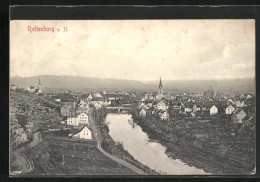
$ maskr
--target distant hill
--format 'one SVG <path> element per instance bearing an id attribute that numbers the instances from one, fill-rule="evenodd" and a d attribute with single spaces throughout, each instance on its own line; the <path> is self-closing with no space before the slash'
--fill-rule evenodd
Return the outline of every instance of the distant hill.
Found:
<path id="1" fill-rule="evenodd" d="M 107 88 L 107 89 L 126 90 L 132 89 L 133 90 L 137 90 L 156 91 L 158 87 L 159 80 L 155 81 L 150 81 L 144 82 L 133 80 L 111 79 L 95 78 L 76 76 L 65 76 L 43 75 L 45 76 L 21 77 L 10 77 L 10 84 L 18 84 L 19 88 L 26 88 L 31 85 L 37 87 L 39 78 L 40 77 L 43 87 L 43 88 L 64 89 L 72 89 L 70 90 L 79 89 L 85 89 L 92 90 Z M 255 92 L 255 83 L 254 79 L 247 79 L 240 79 L 218 80 L 176 80 L 172 81 L 168 80 L 162 80 L 163 87 L 164 91 L 175 92 L 201 92 L 208 89 L 211 85 L 215 91 L 228 92 Z"/>
<path id="2" fill-rule="evenodd" d="M 146 85 L 138 81 L 130 80 L 112 79 L 92 78 L 88 77 L 74 76 L 60 76 L 48 75 L 44 75 L 44 76 L 22 77 L 11 77 L 10 82 L 14 84 L 18 84 L 20 88 L 26 88 L 31 85 L 32 85 L 36 87 L 38 86 L 39 77 L 41 80 L 41 84 L 42 82 L 43 87 L 48 88 L 69 89 L 73 89 L 92 88 L 96 89 L 111 88 L 119 88 L 126 89 L 135 87 L 138 88 L 142 88 Z"/>
<path id="3" fill-rule="evenodd" d="M 173 81 L 167 80 L 163 81 L 163 88 L 168 89 L 174 89 L 175 91 L 196 92 L 202 92 L 206 90 L 210 87 L 212 87 L 215 91 L 235 93 L 238 92 L 238 93 L 242 92 L 247 93 L 247 92 L 254 93 L 255 91 L 255 80 L 252 78 L 247 78 L 245 79 L 234 79 L 214 80 L 179 80 Z M 158 85 L 160 81 L 149 81 L 144 83 L 151 85 Z"/>

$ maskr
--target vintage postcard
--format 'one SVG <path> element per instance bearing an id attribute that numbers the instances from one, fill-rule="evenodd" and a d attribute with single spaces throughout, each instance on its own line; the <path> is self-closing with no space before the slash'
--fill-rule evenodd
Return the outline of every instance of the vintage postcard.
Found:
<path id="1" fill-rule="evenodd" d="M 255 19 L 239 19 L 177 20 L 169 19 L 166 20 L 10 20 L 10 124 L 10 176 L 61 176 L 114 175 L 251 175 L 256 173 L 256 164 L 255 58 Z"/>

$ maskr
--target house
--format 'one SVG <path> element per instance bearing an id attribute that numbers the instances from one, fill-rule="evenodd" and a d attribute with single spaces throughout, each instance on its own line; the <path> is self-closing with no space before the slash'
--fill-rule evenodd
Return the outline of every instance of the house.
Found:
<path id="1" fill-rule="evenodd" d="M 146 103 L 143 102 L 139 103 L 138 108 L 140 109 L 144 107 L 146 108 L 144 109 L 148 109 L 145 104 Z"/>
<path id="2" fill-rule="evenodd" d="M 243 108 L 244 106 L 244 102 L 237 101 L 235 102 L 236 108 Z"/>
<path id="3" fill-rule="evenodd" d="M 99 102 L 96 102 L 94 105 L 94 106 L 96 109 L 100 109 L 102 106 L 103 105 Z"/>
<path id="4" fill-rule="evenodd" d="M 233 122 L 236 123 L 242 123 L 244 119 L 245 119 L 247 115 L 244 110 L 241 110 L 235 114 L 232 118 Z"/>
<path id="5" fill-rule="evenodd" d="M 35 87 L 34 86 L 30 86 L 26 89 L 31 93 L 34 93 L 35 91 Z"/>
<path id="6" fill-rule="evenodd" d="M 167 104 L 163 101 L 161 101 L 157 103 L 157 109 L 159 110 L 166 111 L 167 109 Z"/>
<path id="7" fill-rule="evenodd" d="M 152 100 L 147 100 L 145 101 L 145 105 L 147 108 L 151 108 L 153 104 Z"/>
<path id="8" fill-rule="evenodd" d="M 170 95 L 170 94 L 166 94 L 165 93 L 164 98 L 169 101 L 172 100 L 173 100 L 173 96 Z"/>
<path id="9" fill-rule="evenodd" d="M 253 97 L 251 95 L 247 95 L 246 98 L 247 99 L 251 99 Z"/>
<path id="10" fill-rule="evenodd" d="M 165 121 L 168 120 L 169 120 L 169 115 L 167 111 L 163 111 L 165 112 L 160 112 L 159 115 L 160 119 Z"/>
<path id="11" fill-rule="evenodd" d="M 210 109 L 210 115 L 214 115 L 218 114 L 218 109 L 214 104 Z"/>
<path id="12" fill-rule="evenodd" d="M 188 106 L 184 108 L 184 112 L 188 113 L 191 112 L 192 112 L 192 108 Z"/>
<path id="13" fill-rule="evenodd" d="M 197 105 L 194 104 L 192 109 L 194 114 L 195 113 L 197 112 L 197 107 L 198 109 Z"/>
<path id="14" fill-rule="evenodd" d="M 156 100 L 158 101 L 162 99 L 163 98 L 164 98 L 163 94 L 160 94 L 156 95 Z"/>
<path id="15" fill-rule="evenodd" d="M 78 107 L 88 107 L 89 106 L 88 103 L 81 99 L 78 105 Z"/>
<path id="16" fill-rule="evenodd" d="M 208 108 L 205 106 L 204 105 L 201 109 L 201 111 L 205 112 L 205 110 L 206 112 Z"/>
<path id="17" fill-rule="evenodd" d="M 234 101 L 231 99 L 230 99 L 226 102 L 233 104 L 234 104 Z"/>
<path id="18" fill-rule="evenodd" d="M 154 100 L 155 99 L 153 94 L 151 93 L 146 93 L 144 99 L 147 100 Z"/>
<path id="19" fill-rule="evenodd" d="M 89 102 L 89 104 L 96 106 L 95 105 L 97 102 L 99 105 L 103 105 L 104 102 L 102 97 L 93 97 Z"/>
<path id="20" fill-rule="evenodd" d="M 88 124 L 89 124 L 88 119 L 88 115 L 86 113 L 82 112 L 83 113 L 79 114 L 77 118 L 78 118 L 78 123 L 81 124 L 85 124 L 83 125 Z"/>
<path id="21" fill-rule="evenodd" d="M 101 94 L 99 93 L 97 93 L 93 96 L 96 97 L 102 98 Z"/>
<path id="22" fill-rule="evenodd" d="M 175 102 L 170 102 L 169 107 L 170 112 L 171 114 L 175 114 L 180 112 L 182 107 L 182 103 L 181 102 L 177 102 L 173 101 Z"/>
<path id="23" fill-rule="evenodd" d="M 227 106 L 225 110 L 227 115 L 230 114 L 231 114 L 235 111 L 235 107 L 231 105 L 228 106 L 228 108 Z"/>
<path id="24" fill-rule="evenodd" d="M 88 99 L 88 101 L 92 99 L 94 97 L 90 94 L 89 94 L 86 99 L 87 101 Z"/>
<path id="25" fill-rule="evenodd" d="M 193 111 L 193 108 L 191 103 L 188 102 L 184 104 L 184 112 L 188 113 Z"/>
<path id="26" fill-rule="evenodd" d="M 143 107 L 139 112 L 140 117 L 146 117 L 146 111 Z"/>
<path id="27" fill-rule="evenodd" d="M 200 138 L 209 138 L 209 135 L 205 133 L 199 133 L 195 134 L 195 136 L 197 139 Z"/>
<path id="28" fill-rule="evenodd" d="M 196 117 L 196 114 L 193 112 L 191 112 L 190 115 L 193 119 L 194 118 Z"/>
<path id="29" fill-rule="evenodd" d="M 77 130 L 74 131 L 69 134 L 70 137 L 80 139 L 93 139 L 92 134 L 92 132 L 86 125 L 82 127 L 79 131 Z"/>
<path id="30" fill-rule="evenodd" d="M 78 126 L 79 123 L 78 118 L 77 116 L 69 116 L 67 119 L 67 125 Z"/>
<path id="31" fill-rule="evenodd" d="M 83 112 L 87 113 L 89 109 L 89 104 L 86 102 L 82 100 L 81 99 L 79 105 L 78 103 L 77 114 L 79 114 Z"/>
<path id="32" fill-rule="evenodd" d="M 12 84 L 10 90 L 11 90 L 15 91 L 16 89 L 16 85 L 14 84 Z"/>

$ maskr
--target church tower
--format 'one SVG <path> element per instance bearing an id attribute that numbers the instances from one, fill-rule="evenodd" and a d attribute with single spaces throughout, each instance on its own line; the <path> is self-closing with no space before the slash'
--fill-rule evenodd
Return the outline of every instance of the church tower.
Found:
<path id="1" fill-rule="evenodd" d="M 158 90 L 158 95 L 163 95 L 162 85 L 161 76 L 160 79 Z"/>
<path id="2" fill-rule="evenodd" d="M 38 87 L 40 90 L 42 86 L 40 78 L 39 79 Z"/>

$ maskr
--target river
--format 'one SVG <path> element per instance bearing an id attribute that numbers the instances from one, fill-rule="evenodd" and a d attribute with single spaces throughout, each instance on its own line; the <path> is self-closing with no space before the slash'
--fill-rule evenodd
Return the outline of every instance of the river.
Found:
<path id="1" fill-rule="evenodd" d="M 140 126 L 139 126 L 134 123 L 130 114 L 118 114 L 108 113 L 105 122 L 108 123 L 109 131 L 110 136 L 112 137 L 114 141 L 122 143 L 124 149 L 130 153 L 136 160 L 154 170 L 162 174 L 175 175 L 205 175 L 206 173 L 201 169 L 194 167 L 189 166 L 179 160 L 175 160 L 167 156 L 165 152 L 166 148 L 159 143 L 149 141 L 149 137 L 148 137 L 147 133 L 143 132 Z"/>

